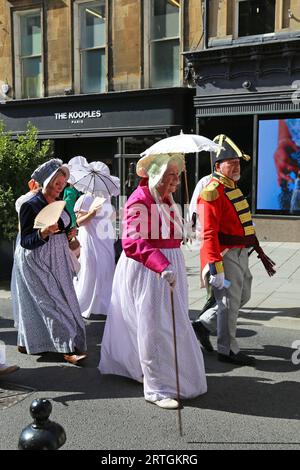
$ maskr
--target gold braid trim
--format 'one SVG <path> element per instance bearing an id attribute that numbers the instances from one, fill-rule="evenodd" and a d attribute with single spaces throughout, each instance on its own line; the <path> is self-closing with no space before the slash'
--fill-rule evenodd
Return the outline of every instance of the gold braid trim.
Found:
<path id="1" fill-rule="evenodd" d="M 221 183 L 226 187 L 228 188 L 235 189 L 236 187 L 236 183 L 231 179 L 225 176 L 220 173 L 216 172 L 213 173 L 213 178 L 217 179 Z"/>
<path id="2" fill-rule="evenodd" d="M 225 191 L 225 193 L 228 198 L 233 205 L 236 211 L 244 230 L 245 236 L 255 234 L 255 230 L 252 223 L 252 217 L 249 205 L 243 194 L 239 188 L 237 188 L 231 191 Z M 239 201 L 235 202 L 239 198 L 243 197 L 243 199 Z M 245 210 L 248 209 L 247 212 L 238 213 Z M 250 221 L 252 225 L 244 225 L 249 223 Z"/>
<path id="3" fill-rule="evenodd" d="M 239 188 L 234 189 L 236 190 L 228 191 L 226 194 L 227 196 L 230 200 L 231 202 L 233 199 L 237 199 L 243 196 L 243 194 Z"/>

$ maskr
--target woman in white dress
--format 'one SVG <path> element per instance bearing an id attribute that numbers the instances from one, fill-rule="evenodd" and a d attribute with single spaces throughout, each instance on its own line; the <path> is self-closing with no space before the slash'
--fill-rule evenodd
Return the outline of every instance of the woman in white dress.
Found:
<path id="1" fill-rule="evenodd" d="M 172 313 L 170 288 L 173 289 L 175 311 L 180 393 L 182 399 L 195 397 L 207 391 L 207 386 L 202 353 L 188 316 L 188 285 L 183 255 L 180 247 L 182 234 L 181 218 L 173 215 L 176 209 L 172 194 L 176 189 L 179 182 L 179 175 L 185 163 L 179 156 L 162 158 L 158 161 L 153 157 L 143 157 L 137 164 L 137 174 L 143 177 L 138 187 L 129 198 L 124 211 L 122 244 L 124 250 L 117 265 L 113 285 L 112 298 L 103 336 L 99 368 L 102 374 L 115 374 L 125 376 L 144 383 L 144 398 L 162 408 L 173 409 L 178 408 L 174 353 Z"/>
<path id="2" fill-rule="evenodd" d="M 113 209 L 111 203 L 107 199 L 99 209 L 89 210 L 95 198 L 91 194 L 86 194 L 81 196 L 76 202 L 74 209 L 79 227 L 79 232 L 78 237 L 81 246 L 80 253 L 80 263 L 81 267 L 77 276 L 74 280 L 74 285 L 81 310 L 81 313 L 84 318 L 89 318 L 91 314 L 107 314 L 107 310 L 110 302 L 112 285 L 115 266 L 114 243 L 114 232 L 111 220 Z"/>

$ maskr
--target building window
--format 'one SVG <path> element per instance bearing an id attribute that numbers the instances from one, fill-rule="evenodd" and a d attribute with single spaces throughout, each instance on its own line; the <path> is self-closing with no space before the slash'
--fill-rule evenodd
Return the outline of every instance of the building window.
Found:
<path id="1" fill-rule="evenodd" d="M 106 36 L 106 0 L 90 2 L 80 1 L 76 2 L 74 10 L 75 15 L 75 26 L 74 30 L 75 36 L 75 51 L 77 51 L 75 58 L 75 83 L 76 91 L 82 93 L 97 93 L 106 91 L 106 45 L 107 41 Z"/>
<path id="2" fill-rule="evenodd" d="M 15 54 L 15 81 L 16 97 L 21 98 L 35 98 L 43 96 L 43 78 L 42 31 L 41 10 L 29 10 L 31 11 L 14 12 L 14 32 Z"/>
<path id="3" fill-rule="evenodd" d="M 180 0 L 145 0 L 145 11 L 148 16 L 148 41 L 149 87 L 160 87 L 179 86 L 180 82 Z M 148 9 L 146 6 L 148 2 Z"/>
<path id="4" fill-rule="evenodd" d="M 275 12 L 276 0 L 237 0 L 237 36 L 240 37 L 265 34 L 270 33 L 274 33 L 275 29 Z"/>

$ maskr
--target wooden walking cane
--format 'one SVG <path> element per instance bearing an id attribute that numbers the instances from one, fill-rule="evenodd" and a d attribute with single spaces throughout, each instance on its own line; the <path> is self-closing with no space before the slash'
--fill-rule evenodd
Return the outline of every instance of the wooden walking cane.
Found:
<path id="1" fill-rule="evenodd" d="M 180 436 L 183 436 L 182 427 L 181 412 L 180 393 L 179 376 L 178 365 L 177 352 L 176 331 L 175 317 L 174 302 L 173 289 L 174 288 L 170 287 L 171 301 L 172 310 L 173 332 L 174 350 L 175 362 L 176 384 L 177 391 L 178 411 L 178 425 Z"/>
<path id="2" fill-rule="evenodd" d="M 184 172 L 185 189 L 186 200 L 186 204 L 189 205 L 190 201 L 188 185 L 187 175 L 187 171 L 185 167 Z"/>
<path id="3" fill-rule="evenodd" d="M 188 184 L 187 175 L 187 171 L 185 167 L 184 172 L 185 191 L 185 203 L 187 207 L 188 208 L 189 208 L 190 202 L 190 198 Z M 185 239 L 184 240 L 183 244 L 186 245 L 186 241 L 190 241 L 189 242 L 192 244 L 192 237 L 186 237 L 186 240 Z M 192 219 L 190 220 L 189 213 L 188 211 L 186 220 L 187 222 L 190 221 L 191 223 Z M 185 212 L 184 214 L 184 222 L 185 220 Z"/>

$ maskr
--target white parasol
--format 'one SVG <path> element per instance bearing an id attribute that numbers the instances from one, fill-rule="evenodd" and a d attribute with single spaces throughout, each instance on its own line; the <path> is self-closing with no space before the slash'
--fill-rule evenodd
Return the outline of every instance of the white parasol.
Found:
<path id="1" fill-rule="evenodd" d="M 84 193 L 89 193 L 95 196 L 118 196 L 120 193 L 120 181 L 118 177 L 110 175 L 110 171 L 107 165 L 99 161 L 88 163 L 85 157 L 81 156 L 76 156 L 69 161 L 68 165 L 70 169 L 70 175 L 69 182 L 78 190 Z"/>
<path id="2" fill-rule="evenodd" d="M 150 147 L 140 154 L 143 157 L 138 161 L 137 168 L 137 173 L 143 174 L 143 167 L 148 167 L 152 159 L 155 160 L 156 156 L 167 154 L 171 156 L 174 154 L 179 154 L 183 155 L 187 153 L 195 153 L 205 151 L 216 152 L 222 148 L 222 147 L 206 137 L 194 134 L 185 134 L 181 130 L 181 134 L 162 139 Z M 188 189 L 186 169 L 184 171 L 186 195 L 186 201 L 189 205 L 189 193 Z"/>
<path id="3" fill-rule="evenodd" d="M 185 134 L 181 131 L 180 135 L 176 135 L 171 137 L 165 138 L 157 142 L 142 153 L 141 154 L 142 157 L 146 157 L 152 155 L 162 154 L 183 153 L 181 154 L 190 153 L 194 153 L 204 151 L 212 151 L 216 152 L 220 149 L 220 145 L 205 137 L 200 135 L 192 134 Z"/>

